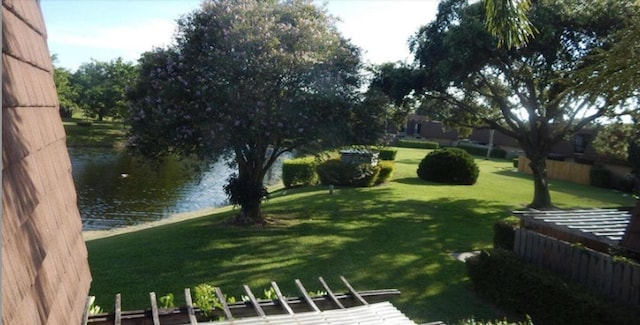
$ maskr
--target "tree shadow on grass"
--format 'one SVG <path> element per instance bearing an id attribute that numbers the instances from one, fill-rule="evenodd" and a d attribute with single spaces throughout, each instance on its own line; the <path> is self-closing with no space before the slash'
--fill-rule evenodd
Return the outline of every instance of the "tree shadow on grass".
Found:
<path id="1" fill-rule="evenodd" d="M 226 226 L 222 221 L 229 213 L 193 220 L 169 227 L 162 227 L 93 242 L 89 246 L 102 245 L 101 256 L 90 254 L 91 259 L 113 259 L 108 268 L 94 271 L 94 295 L 108 299 L 121 291 L 125 300 L 134 301 L 125 309 L 148 308 L 148 291 L 180 293 L 185 288 L 209 281 L 230 295 L 240 297 L 242 283 L 258 290 L 269 287 L 270 281 L 277 281 L 286 295 L 299 295 L 292 280 L 300 278 L 310 291 L 321 289 L 317 281 L 317 276 L 323 276 L 336 291 L 344 291 L 337 277 L 345 275 L 358 290 L 397 288 L 403 295 L 391 301 L 411 318 L 419 322 L 438 320 L 454 320 L 471 317 L 496 318 L 487 306 L 479 303 L 470 292 L 465 266 L 448 255 L 454 251 L 469 251 L 490 245 L 493 223 L 505 216 L 510 207 L 499 203 L 476 199 L 441 198 L 430 200 L 408 199 L 389 199 L 394 192 L 388 188 L 364 189 L 343 189 L 332 195 L 318 188 L 297 192 L 305 196 L 291 200 L 274 199 L 265 205 L 265 212 L 274 215 L 286 215 L 294 221 L 285 225 L 275 225 L 264 228 L 242 228 Z"/>

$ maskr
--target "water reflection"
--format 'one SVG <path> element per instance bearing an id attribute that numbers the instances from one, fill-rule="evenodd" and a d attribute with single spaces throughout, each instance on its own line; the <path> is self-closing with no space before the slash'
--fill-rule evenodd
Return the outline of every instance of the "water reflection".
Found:
<path id="1" fill-rule="evenodd" d="M 169 160 L 163 164 L 153 167 L 126 155 L 104 149 L 68 148 L 73 168 L 72 172 L 78 195 L 78 204 L 83 223 L 84 230 L 103 229 L 126 226 L 165 218 L 173 214 L 220 206 L 227 204 L 226 196 L 222 188 L 228 177 L 233 171 L 225 162 L 217 162 L 204 171 L 197 172 L 187 167 L 185 163 L 174 160 Z M 275 182 L 280 178 L 281 164 L 274 166 L 270 182 Z"/>

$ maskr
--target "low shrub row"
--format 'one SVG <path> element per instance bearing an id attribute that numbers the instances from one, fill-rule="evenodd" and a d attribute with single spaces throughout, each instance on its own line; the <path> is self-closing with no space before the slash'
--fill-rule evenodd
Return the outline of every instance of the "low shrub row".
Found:
<path id="1" fill-rule="evenodd" d="M 284 186 L 288 188 L 299 185 L 306 186 L 317 184 L 318 180 L 316 169 L 318 162 L 314 157 L 306 157 L 302 158 L 299 158 L 283 161 L 282 170 L 282 179 Z"/>
<path id="2" fill-rule="evenodd" d="M 490 300 L 499 306 L 517 313 L 531 315 L 534 324 L 594 324 L 636 324 L 640 316 L 640 309 L 615 303 L 609 299 L 595 294 L 583 286 L 567 282 L 549 272 L 523 262 L 512 252 L 499 249 L 490 250 L 466 260 L 467 270 L 474 289 L 478 294 Z"/>
<path id="3" fill-rule="evenodd" d="M 433 151 L 426 155 L 419 165 L 417 172 L 419 178 L 426 180 L 441 183 L 461 185 L 472 185 L 476 183 L 479 173 L 479 168 L 472 157 L 468 153 L 461 149 L 457 148 L 441 148 Z"/>
<path id="4" fill-rule="evenodd" d="M 439 148 L 439 144 L 438 142 L 430 141 L 412 140 L 406 139 L 398 139 L 397 142 L 397 146 L 400 147 L 408 148 L 429 149 L 435 149 Z"/>
<path id="5" fill-rule="evenodd" d="M 364 187 L 368 187 L 388 181 L 391 179 L 395 166 L 394 162 L 386 161 L 381 161 L 378 165 L 374 166 L 367 164 L 351 164 L 342 162 L 340 159 L 330 159 L 317 165 L 317 173 L 322 184 L 327 185 L 349 186 Z"/>
<path id="6" fill-rule="evenodd" d="M 457 147 L 464 150 L 470 154 L 476 156 L 481 156 L 486 157 L 487 152 L 488 148 L 486 146 L 474 145 L 476 144 L 458 143 Z M 490 157 L 493 158 L 505 159 L 507 155 L 506 151 L 500 148 L 495 147 L 491 150 Z"/>
<path id="7" fill-rule="evenodd" d="M 378 158 L 383 161 L 394 161 L 396 157 L 398 151 L 396 149 L 382 148 L 381 148 L 376 150 L 380 151 L 379 152 L 379 156 Z"/>

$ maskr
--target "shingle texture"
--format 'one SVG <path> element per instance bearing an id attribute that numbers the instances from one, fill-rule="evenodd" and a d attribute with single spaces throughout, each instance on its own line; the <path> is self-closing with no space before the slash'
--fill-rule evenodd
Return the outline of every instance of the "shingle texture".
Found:
<path id="1" fill-rule="evenodd" d="M 76 194 L 71 175 L 71 166 L 65 143 L 65 134 L 60 117 L 51 61 L 46 41 L 46 31 L 39 4 L 36 0 L 2 0 L 2 324 L 80 324 L 91 279 L 88 263 L 86 247 L 82 238 L 82 226 L 76 202 Z"/>

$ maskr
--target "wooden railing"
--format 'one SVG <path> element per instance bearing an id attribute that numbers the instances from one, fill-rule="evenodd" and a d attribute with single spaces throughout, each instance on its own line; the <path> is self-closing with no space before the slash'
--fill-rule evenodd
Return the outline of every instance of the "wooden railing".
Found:
<path id="1" fill-rule="evenodd" d="M 334 293 L 321 276 L 318 280 L 327 294 L 312 297 L 300 281 L 295 279 L 295 283 L 301 295 L 297 297 L 287 297 L 283 296 L 276 282 L 270 282 L 277 296 L 277 300 L 257 300 L 248 285 L 243 286 L 249 300 L 240 302 L 228 303 L 219 287 L 214 288 L 218 300 L 223 307 L 210 310 L 206 318 L 203 311 L 192 303 L 192 296 L 189 288 L 184 290 L 186 306 L 166 309 L 158 308 L 155 293 L 150 292 L 150 310 L 121 311 L 121 294 L 116 295 L 114 312 L 87 316 L 84 324 L 99 325 L 158 325 L 195 324 L 213 319 L 222 318 L 229 320 L 246 317 L 262 316 L 282 314 L 292 314 L 311 311 L 321 311 L 335 309 L 342 309 L 385 301 L 400 294 L 397 289 L 392 289 L 361 291 L 356 291 L 342 275 L 340 278 L 348 291 L 344 293 Z"/>
<path id="2" fill-rule="evenodd" d="M 549 270 L 567 279 L 581 283 L 595 291 L 611 297 L 621 302 L 635 306 L 640 305 L 640 265 L 617 260 L 614 256 L 571 244 L 527 229 L 520 228 L 516 230 L 514 252 L 527 262 Z"/>

